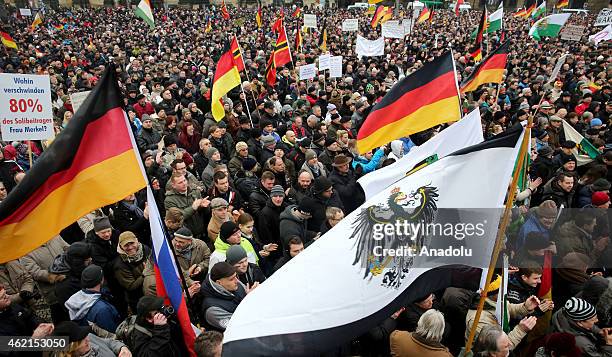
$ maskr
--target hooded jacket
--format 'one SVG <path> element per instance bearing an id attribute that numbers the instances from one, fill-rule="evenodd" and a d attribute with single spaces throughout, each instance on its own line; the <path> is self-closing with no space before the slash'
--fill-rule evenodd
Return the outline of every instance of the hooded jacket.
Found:
<path id="1" fill-rule="evenodd" d="M 66 301 L 65 306 L 69 313 L 70 319 L 86 325 L 87 322 L 92 322 L 109 332 L 114 332 L 121 321 L 119 314 L 115 307 L 108 302 L 104 297 L 104 293 L 96 292 L 88 289 L 84 289 L 77 292 Z"/>
<path id="2" fill-rule="evenodd" d="M 575 336 L 576 342 L 576 346 L 582 349 L 583 353 L 582 356 L 589 357 L 607 357 L 612 356 L 612 346 L 606 345 L 600 338 L 600 329 L 595 325 L 591 331 L 589 331 L 575 324 L 566 314 L 564 307 L 554 314 L 551 321 L 551 325 L 553 332 L 560 332 L 569 333 Z"/>
<path id="3" fill-rule="evenodd" d="M 230 244 L 222 240 L 218 234 L 218 236 L 214 243 L 215 249 L 210 256 L 210 261 L 208 269 L 209 272 L 216 263 L 225 261 L 227 251 L 231 246 Z M 245 238 L 241 237 L 240 246 L 246 251 L 247 255 L 247 259 L 250 263 L 257 264 L 258 260 L 257 254 L 254 249 L 251 243 Z"/>
<path id="4" fill-rule="evenodd" d="M 355 157 L 351 164 L 352 164 L 353 169 L 356 169 L 358 165 L 362 166 L 363 170 L 363 174 L 365 174 L 373 171 L 377 168 L 380 161 L 384 155 L 384 150 L 378 149 L 377 150 L 369 161 L 365 156 L 359 156 Z"/>
<path id="5" fill-rule="evenodd" d="M 219 330 L 224 331 L 235 310 L 246 295 L 246 291 L 241 281 L 238 281 L 238 290 L 234 292 L 230 292 L 217 283 L 212 281 L 209 274 L 202 285 L 201 292 L 204 297 L 202 308 L 202 314 L 205 318 L 206 322 L 214 328 Z"/>
<path id="6" fill-rule="evenodd" d="M 287 247 L 288 241 L 294 236 L 300 237 L 305 246 L 312 241 L 316 234 L 317 233 L 307 229 L 307 224 L 306 220 L 300 218 L 293 214 L 293 211 L 297 209 L 297 205 L 290 205 L 280 214 L 280 221 L 279 230 L 283 249 Z"/>

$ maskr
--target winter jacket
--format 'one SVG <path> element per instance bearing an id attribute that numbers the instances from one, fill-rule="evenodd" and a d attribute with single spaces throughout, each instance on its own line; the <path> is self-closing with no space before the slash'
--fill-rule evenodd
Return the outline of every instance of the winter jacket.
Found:
<path id="1" fill-rule="evenodd" d="M 265 206 L 257 217 L 257 228 L 259 235 L 260 241 L 265 244 L 273 243 L 281 245 L 280 227 L 279 229 L 280 221 L 280 216 L 287 206 L 284 200 L 280 207 L 273 204 L 271 199 L 268 199 Z"/>
<path id="2" fill-rule="evenodd" d="M 315 195 L 313 197 L 315 201 L 316 207 L 313 211 L 311 216 L 308 220 L 307 226 L 308 230 L 316 232 L 320 232 L 320 228 L 326 219 L 326 209 L 329 207 L 336 207 L 342 209 L 344 208 L 340 199 L 337 193 L 333 192 L 331 198 L 324 198 L 321 194 Z"/>
<path id="3" fill-rule="evenodd" d="M 520 252 L 525 244 L 527 235 L 532 232 L 540 233 L 548 239 L 550 238 L 550 230 L 544 227 L 541 223 L 535 211 L 531 210 L 527 219 L 519 231 L 514 246 L 515 252 Z"/>
<path id="4" fill-rule="evenodd" d="M 251 286 L 256 282 L 260 283 L 260 284 L 264 282 L 266 278 L 261 268 L 257 265 L 252 263 L 248 263 L 247 271 L 243 274 L 238 274 L 238 278 L 243 284 Z"/>
<path id="5" fill-rule="evenodd" d="M 130 210 L 127 204 L 122 201 L 113 206 L 113 214 L 111 218 L 112 226 L 122 233 L 122 232 L 129 231 L 135 234 L 140 242 L 145 242 L 150 241 L 150 231 L 148 219 L 145 219 L 143 214 L 144 204 L 140 209 L 140 213 Z"/>
<path id="6" fill-rule="evenodd" d="M 251 213 L 254 217 L 260 214 L 261 210 L 265 207 L 266 202 L 270 196 L 270 192 L 261 186 L 261 182 L 260 182 L 257 189 L 250 194 L 249 199 L 249 209 Z"/>
<path id="7" fill-rule="evenodd" d="M 396 357 L 452 357 L 452 355 L 446 347 L 438 343 L 436 344 L 430 343 L 423 339 L 413 333 L 410 333 L 406 331 L 397 330 L 392 332 L 390 338 L 391 352 L 391 356 Z"/>
<path id="8" fill-rule="evenodd" d="M 241 170 L 234 177 L 234 183 L 236 188 L 241 195 L 241 197 L 246 198 L 243 202 L 243 207 L 246 211 L 250 211 L 249 205 L 249 201 L 251 193 L 258 189 L 260 183 L 260 179 L 256 176 L 250 173 L 248 174 Z"/>
<path id="9" fill-rule="evenodd" d="M 34 330 L 38 325 L 39 323 L 31 312 L 30 310 L 24 308 L 18 304 L 12 304 L 7 308 L 1 311 L 0 312 L 0 336 L 31 336 Z M 15 356 L 19 356 L 19 354 L 15 354 Z M 8 354 L 10 356 L 14 356 L 9 354 Z"/>
<path id="10" fill-rule="evenodd" d="M 133 356 L 144 357 L 157 357 L 161 356 L 168 357 L 177 357 L 181 356 L 181 349 L 177 341 L 183 340 L 179 337 L 176 341 L 171 331 L 171 325 L 168 323 L 164 325 L 156 326 L 150 324 L 138 323 L 138 324 L 146 329 L 147 333 L 134 329 L 134 345 L 131 351 Z"/>
<path id="11" fill-rule="evenodd" d="M 66 301 L 65 306 L 69 313 L 70 319 L 86 326 L 87 322 L 91 322 L 107 331 L 112 332 L 116 331 L 117 327 L 121 321 L 118 311 L 113 305 L 109 303 L 104 293 L 94 291 L 86 289 L 82 289 L 75 293 Z"/>
<path id="12" fill-rule="evenodd" d="M 229 172 L 232 177 L 236 175 L 237 173 L 243 169 L 242 166 L 242 162 L 244 158 L 240 157 L 237 153 L 229 160 L 228 167 Z M 254 156 L 250 155 L 246 156 L 248 157 L 257 160 Z"/>
<path id="13" fill-rule="evenodd" d="M 575 207 L 582 208 L 588 205 L 591 205 L 592 201 L 591 202 L 593 191 L 592 192 L 592 187 L 591 185 L 587 185 L 581 187 L 577 190 L 575 198 L 575 203 L 576 201 Z"/>
<path id="14" fill-rule="evenodd" d="M 363 156 L 359 156 L 355 157 L 351 164 L 352 164 L 353 169 L 356 169 L 358 165 L 362 166 L 363 170 L 363 174 L 365 174 L 373 171 L 377 168 L 379 164 L 381 159 L 384 155 L 384 150 L 377 149 L 371 159 L 372 160 L 368 160 Z"/>
<path id="15" fill-rule="evenodd" d="M 591 258 L 593 263 L 598 259 L 602 252 L 595 250 L 591 235 L 576 225 L 572 220 L 564 223 L 557 234 L 556 243 L 558 256 L 562 258 L 569 253 L 574 252 L 583 254 Z"/>
<path id="16" fill-rule="evenodd" d="M 131 262 L 126 261 L 122 256 L 118 256 L 113 263 L 115 277 L 120 286 L 124 289 L 128 303 L 132 308 L 136 308 L 138 300 L 143 296 L 142 289 L 144 277 L 143 274 L 146 262 L 151 256 L 151 249 L 145 245 L 142 245 L 143 249 L 143 258 L 137 261 Z"/>
<path id="17" fill-rule="evenodd" d="M 230 292 L 217 283 L 212 281 L 208 275 L 201 287 L 201 292 L 204 297 L 202 308 L 202 315 L 210 326 L 221 331 L 225 330 L 235 310 L 246 295 L 246 290 L 242 283 L 238 281 L 238 290 L 234 292 Z"/>
<path id="18" fill-rule="evenodd" d="M 583 352 L 582 356 L 587 357 L 608 357 L 612 356 L 612 345 L 606 345 L 600 336 L 600 329 L 595 325 L 591 331 L 589 331 L 577 325 L 571 320 L 568 317 L 563 307 L 554 314 L 551 321 L 551 325 L 553 332 L 562 332 L 574 335 L 576 340 L 576 346 L 580 348 Z"/>
<path id="19" fill-rule="evenodd" d="M 107 338 L 103 338 L 99 337 L 92 333 L 89 333 L 88 335 L 90 347 L 94 356 L 99 357 L 116 357 L 120 352 L 123 347 L 128 347 L 123 343 L 115 339 Z"/>
<path id="20" fill-rule="evenodd" d="M 315 169 L 318 167 L 318 174 L 315 174 L 315 172 L 312 167 L 310 167 L 305 161 L 302 166 L 300 171 L 305 171 L 311 174 L 314 180 L 315 179 L 322 176 L 327 177 L 328 176 L 328 172 L 324 165 L 320 162 L 317 162 Z"/>
<path id="21" fill-rule="evenodd" d="M 69 246 L 60 236 L 56 236 L 49 241 L 19 259 L 19 261 L 37 283 L 40 290 L 48 304 L 52 305 L 57 303 L 57 299 L 54 290 L 54 285 L 49 282 L 49 270 L 55 258 L 64 252 L 64 250 Z"/>
<path id="22" fill-rule="evenodd" d="M 119 232 L 113 229 L 110 240 L 106 241 L 98 237 L 93 230 L 86 235 L 85 242 L 89 244 L 91 250 L 92 264 L 96 264 L 104 269 L 105 277 L 112 276 L 112 265 L 114 260 L 118 255 L 117 250 Z"/>
<path id="23" fill-rule="evenodd" d="M 487 298 L 485 301 L 485 306 L 481 314 L 476 331 L 476 335 L 477 337 L 483 327 L 490 325 L 499 325 L 495 314 L 496 302 Z M 507 308 L 510 318 L 517 319 L 528 314 L 529 310 L 522 304 L 515 304 L 507 303 Z M 512 344 L 511 350 L 513 350 L 521 341 L 527 333 L 517 325 L 507 334 Z M 475 305 L 472 309 L 468 310 L 466 318 L 466 327 L 465 340 L 467 341 L 468 336 L 472 327 L 476 313 Z"/>
<path id="24" fill-rule="evenodd" d="M 173 189 L 167 192 L 164 204 L 166 210 L 172 207 L 176 207 L 182 211 L 185 226 L 190 229 L 195 238 L 199 238 L 204 236 L 205 230 L 204 220 L 201 211 L 192 209 L 192 205 L 195 200 L 201 198 L 200 191 L 189 188 L 185 194 L 179 193 Z"/>
<path id="25" fill-rule="evenodd" d="M 34 281 L 30 275 L 21 264 L 17 260 L 13 260 L 6 263 L 0 264 L 0 286 L 3 286 L 12 303 L 23 303 L 23 301 L 19 294 L 22 291 L 26 291 L 33 294 L 35 288 Z"/>
<path id="26" fill-rule="evenodd" d="M 297 217 L 293 212 L 298 209 L 296 205 L 290 205 L 280 214 L 280 236 L 282 240 L 282 249 L 286 248 L 290 239 L 294 236 L 299 236 L 305 245 L 311 242 L 316 235 L 316 232 L 308 230 L 306 220 Z"/>
<path id="27" fill-rule="evenodd" d="M 221 239 L 218 236 L 214 243 L 215 249 L 210 256 L 210 261 L 208 269 L 209 272 L 216 263 L 220 262 L 224 262 L 226 259 L 226 254 L 231 245 L 225 242 Z M 240 245 L 246 251 L 247 255 L 247 259 L 250 263 L 257 264 L 258 260 L 257 254 L 254 249 L 251 243 L 245 238 L 241 238 Z"/>
<path id="28" fill-rule="evenodd" d="M 357 182 L 357 178 L 354 173 L 355 172 L 350 171 L 345 175 L 334 169 L 328 177 L 332 183 L 335 191 L 337 192 L 343 205 L 346 216 L 360 206 L 365 200 L 365 196 L 361 187 Z"/>
<path id="29" fill-rule="evenodd" d="M 542 201 L 550 200 L 554 201 L 558 208 L 562 205 L 566 208 L 570 208 L 572 207 L 574 192 L 573 190 L 569 192 L 564 191 L 558 184 L 556 179 L 554 178 L 545 184 L 542 193 Z"/>
<path id="30" fill-rule="evenodd" d="M 161 134 L 152 128 L 150 129 L 142 128 L 138 137 L 137 138 L 137 146 L 141 153 L 143 153 L 147 150 L 156 150 L 157 146 L 161 139 Z"/>
<path id="31" fill-rule="evenodd" d="M 330 151 L 326 149 L 319 155 L 318 156 L 318 161 L 322 164 L 323 164 L 327 172 L 332 172 L 333 166 L 332 166 L 334 158 L 336 154 L 335 152 L 330 152 Z"/>
<path id="32" fill-rule="evenodd" d="M 191 266 L 196 265 L 201 268 L 201 271 L 204 272 L 209 270 L 209 264 L 211 253 L 209 248 L 204 241 L 197 239 L 192 239 L 192 242 L 190 252 L 190 256 L 183 255 L 180 251 L 176 251 L 178 263 L 186 276 L 188 271 Z M 186 281 L 189 287 L 193 282 L 191 278 L 187 277 Z"/>

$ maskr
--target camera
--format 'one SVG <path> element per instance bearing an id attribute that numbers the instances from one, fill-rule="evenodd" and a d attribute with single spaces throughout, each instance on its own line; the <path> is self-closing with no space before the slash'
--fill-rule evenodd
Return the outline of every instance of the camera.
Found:
<path id="1" fill-rule="evenodd" d="M 159 310 L 160 313 L 167 317 L 174 315 L 175 311 L 173 307 L 171 306 L 163 305 Z"/>

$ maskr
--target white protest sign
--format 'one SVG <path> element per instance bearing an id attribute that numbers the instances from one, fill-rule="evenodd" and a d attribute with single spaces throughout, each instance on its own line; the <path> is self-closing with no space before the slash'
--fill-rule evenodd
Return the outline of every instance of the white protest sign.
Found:
<path id="1" fill-rule="evenodd" d="M 383 37 L 388 38 L 402 39 L 405 35 L 403 26 L 401 25 L 400 24 L 398 20 L 391 20 L 393 21 L 388 21 L 382 24 L 382 33 Z"/>
<path id="2" fill-rule="evenodd" d="M 347 19 L 342 22 L 342 31 L 345 32 L 351 32 L 358 31 L 358 19 Z"/>
<path id="3" fill-rule="evenodd" d="M 402 21 L 402 23 L 404 35 L 407 35 L 412 33 L 413 21 L 414 23 L 413 19 L 409 18 L 404 18 Z"/>
<path id="4" fill-rule="evenodd" d="M 306 28 L 317 28 L 317 16 L 313 14 L 304 14 L 304 22 L 303 27 Z"/>
<path id="5" fill-rule="evenodd" d="M 596 20 L 594 24 L 594 26 L 606 26 L 610 24 L 612 24 L 612 9 L 609 9 L 605 8 L 600 11 Z"/>
<path id="6" fill-rule="evenodd" d="M 342 63 L 343 57 L 341 56 L 334 56 L 330 58 L 330 78 L 335 78 L 342 77 Z"/>
<path id="7" fill-rule="evenodd" d="M 580 41 L 581 38 L 585 32 L 585 26 L 575 25 L 565 25 L 561 31 L 560 34 L 561 39 L 563 40 Z"/>
<path id="8" fill-rule="evenodd" d="M 323 71 L 327 69 L 330 69 L 330 59 L 331 55 L 329 54 L 324 54 L 320 56 L 319 57 L 319 65 L 318 67 L 319 71 Z"/>
<path id="9" fill-rule="evenodd" d="M 20 8 L 19 11 L 21 16 L 32 16 L 31 9 L 27 8 Z"/>
<path id="10" fill-rule="evenodd" d="M 314 78 L 316 75 L 317 69 L 315 65 L 316 64 L 307 64 L 309 65 L 304 65 L 299 67 L 299 72 L 300 80 L 306 80 Z"/>
<path id="11" fill-rule="evenodd" d="M 51 98 L 50 80 L 48 75 L 0 74 L 0 121 L 3 141 L 23 140 L 46 140 L 54 137 L 52 105 Z"/>
<path id="12" fill-rule="evenodd" d="M 605 29 L 593 35 L 589 36 L 589 41 L 594 43 L 597 46 L 600 42 L 605 41 L 611 40 L 612 38 L 612 25 L 608 25 Z"/>
<path id="13" fill-rule="evenodd" d="M 358 34 L 356 42 L 356 53 L 358 57 L 369 56 L 379 56 L 384 55 L 384 51 L 385 47 L 384 37 L 381 37 L 375 40 L 369 40 L 359 35 Z"/>
<path id="14" fill-rule="evenodd" d="M 567 53 L 563 55 L 557 60 L 557 61 L 549 79 L 548 79 L 547 83 L 551 83 L 556 80 L 560 72 L 561 68 L 565 62 L 568 55 Z"/>
<path id="15" fill-rule="evenodd" d="M 73 108 L 73 113 L 76 113 L 80 107 L 91 91 L 85 91 L 83 92 L 78 92 L 70 94 L 71 103 Z"/>

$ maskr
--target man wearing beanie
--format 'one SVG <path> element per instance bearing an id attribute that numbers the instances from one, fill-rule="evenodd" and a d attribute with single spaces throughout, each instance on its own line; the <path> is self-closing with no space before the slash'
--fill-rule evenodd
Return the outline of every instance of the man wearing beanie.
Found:
<path id="1" fill-rule="evenodd" d="M 257 264 L 248 262 L 247 253 L 244 248 L 239 245 L 233 245 L 228 250 L 226 254 L 226 262 L 235 268 L 239 279 L 242 283 L 248 286 L 252 286 L 256 283 L 262 283 L 266 278 L 263 272 Z"/>
<path id="2" fill-rule="evenodd" d="M 204 316 L 206 323 L 213 329 L 224 331 L 234 312 L 247 293 L 258 286 L 258 283 L 246 287 L 238 280 L 236 270 L 234 267 L 226 262 L 218 262 L 213 267 L 203 283 L 201 291 L 204 297 L 202 308 L 202 316 Z"/>
<path id="3" fill-rule="evenodd" d="M 160 312 L 164 304 L 164 299 L 156 296 L 143 296 L 138 302 L 136 312 L 135 326 L 128 344 L 134 356 L 153 356 L 176 357 L 188 355 L 182 342 L 182 332 L 178 324 Z"/>
<path id="4" fill-rule="evenodd" d="M 569 333 L 575 336 L 576 342 L 576 346 L 582 350 L 582 356 L 595 357 L 612 355 L 612 328 L 600 329 L 596 324 L 598 321 L 596 309 L 588 302 L 580 298 L 572 297 L 566 302 L 564 307 L 556 312 L 553 316 L 551 321 L 551 325 L 553 332 L 560 332 Z"/>
<path id="5" fill-rule="evenodd" d="M 240 141 L 235 146 L 236 150 L 235 153 L 229 161 L 228 164 L 228 168 L 230 175 L 235 176 L 238 171 L 242 170 L 242 164 L 244 159 L 249 158 L 256 159 L 251 154 L 250 156 L 248 149 L 248 145 L 244 142 Z"/>
<path id="6" fill-rule="evenodd" d="M 249 261 L 256 264 L 258 259 L 257 255 L 251 243 L 247 239 L 242 237 L 240 229 L 237 224 L 232 221 L 227 221 L 222 224 L 217 238 L 214 243 L 215 248 L 210 257 L 209 271 L 216 263 L 225 261 L 226 257 L 226 253 L 229 248 L 234 245 L 239 245 L 243 247 L 249 256 Z"/>
<path id="7" fill-rule="evenodd" d="M 602 193 L 607 196 L 609 193 L 611 185 L 605 178 L 599 178 L 590 184 L 581 187 L 576 194 L 576 199 L 577 207 L 582 208 L 591 205 L 592 201 L 592 196 L 596 193 Z M 602 198 L 604 196 L 598 196 Z"/>
<path id="8" fill-rule="evenodd" d="M 324 148 L 323 152 L 318 156 L 319 162 L 323 164 L 327 172 L 331 172 L 333 168 L 332 163 L 333 165 L 334 159 L 340 150 L 340 148 L 336 140 L 329 137 L 325 139 Z"/>
<path id="9" fill-rule="evenodd" d="M 293 162 L 296 169 L 301 168 L 305 160 L 305 154 L 310 147 L 311 143 L 311 139 L 306 137 L 296 141 L 296 144 L 287 155 L 287 158 Z"/>
<path id="10" fill-rule="evenodd" d="M 326 210 L 330 207 L 336 207 L 343 210 L 343 206 L 338 196 L 334 191 L 331 181 L 325 177 L 320 177 L 315 179 L 312 191 L 312 195 L 315 204 L 315 208 L 313 211 L 312 216 L 308 221 L 308 229 L 319 233 L 326 218 Z"/>
<path id="11" fill-rule="evenodd" d="M 191 286 L 196 281 L 201 281 L 200 276 L 204 274 L 208 270 L 211 253 L 209 248 L 206 243 L 199 239 L 194 239 L 191 231 L 187 227 L 182 227 L 174 233 L 172 241 L 178 259 L 178 263 L 185 274 L 189 276 L 186 278 L 188 286 Z"/>
<path id="12" fill-rule="evenodd" d="M 212 185 L 212 180 L 214 173 L 215 168 L 222 163 L 222 157 L 218 149 L 214 147 L 209 147 L 206 152 L 206 156 L 208 159 L 208 164 L 205 168 L 200 175 L 201 179 L 203 183 L 208 190 Z"/>
<path id="13" fill-rule="evenodd" d="M 75 242 L 68 247 L 66 252 L 56 257 L 52 264 L 48 269 L 51 274 L 64 275 L 65 278 L 56 283 L 54 291 L 59 305 L 63 307 L 65 302 L 75 293 L 81 289 L 81 275 L 83 271 L 91 262 L 91 246 L 84 242 Z M 62 312 L 65 311 L 62 307 Z"/>
<path id="14" fill-rule="evenodd" d="M 357 182 L 358 178 L 354 171 L 351 170 L 349 166 L 352 160 L 351 158 L 341 154 L 340 154 L 334 158 L 333 171 L 328 176 L 334 187 L 334 188 L 343 204 L 344 210 L 347 215 L 351 212 L 359 207 L 365 200 L 365 196 L 361 187 Z"/>
<path id="15" fill-rule="evenodd" d="M 82 289 L 75 293 L 66 301 L 65 306 L 69 313 L 70 320 L 75 321 L 82 325 L 86 325 L 90 322 L 107 331 L 113 333 L 121 321 L 118 311 L 110 302 L 107 293 L 102 291 L 102 286 L 104 279 L 104 273 L 102 268 L 98 265 L 92 264 L 84 269 L 81 276 L 81 285 Z"/>
<path id="16" fill-rule="evenodd" d="M 258 234 L 262 243 L 265 244 L 274 244 L 281 245 L 281 239 L 279 227 L 280 223 L 280 215 L 288 205 L 286 201 L 285 193 L 283 189 L 280 185 L 275 185 L 271 191 L 270 198 L 267 200 L 266 205 L 256 219 L 258 230 Z M 272 261 L 280 257 L 278 249 L 272 253 L 270 258 Z"/>
<path id="17" fill-rule="evenodd" d="M 300 237 L 305 246 L 309 245 L 314 240 L 318 239 L 319 235 L 318 233 L 307 229 L 307 222 L 312 216 L 317 206 L 315 200 L 310 197 L 306 197 L 296 205 L 290 205 L 281 213 L 279 229 L 283 249 L 287 249 L 287 243 L 290 238 L 295 236 Z"/>
<path id="18" fill-rule="evenodd" d="M 302 165 L 301 170 L 309 173 L 315 179 L 322 176 L 327 177 L 328 173 L 323 164 L 319 160 L 314 150 L 308 149 L 305 154 L 304 158 L 305 158 L 304 164 Z"/>

